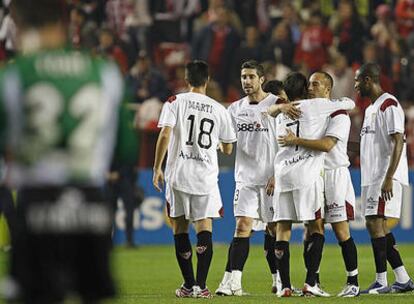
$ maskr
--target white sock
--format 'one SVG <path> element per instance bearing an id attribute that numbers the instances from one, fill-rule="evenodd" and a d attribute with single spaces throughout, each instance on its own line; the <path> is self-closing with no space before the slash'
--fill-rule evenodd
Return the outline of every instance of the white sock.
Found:
<path id="1" fill-rule="evenodd" d="M 231 272 L 229 272 L 225 271 L 223 278 L 221 282 L 222 285 L 223 283 L 223 285 L 227 283 L 231 278 Z"/>
<path id="2" fill-rule="evenodd" d="M 272 274 L 272 286 L 276 286 L 278 276 L 278 272 L 274 273 L 276 274 Z"/>
<path id="3" fill-rule="evenodd" d="M 232 287 L 242 288 L 241 287 L 242 272 L 237 270 L 233 270 L 231 274 L 231 283 Z"/>
<path id="4" fill-rule="evenodd" d="M 402 266 L 398 267 L 393 270 L 395 275 L 396 281 L 399 283 L 405 284 L 406 283 L 410 280 L 410 278 L 403 264 Z"/>
<path id="5" fill-rule="evenodd" d="M 381 273 L 376 273 L 376 281 L 381 284 L 381 285 L 386 286 L 388 285 L 387 280 L 387 273 L 386 271 Z"/>
<path id="6" fill-rule="evenodd" d="M 358 275 L 358 269 L 354 269 L 356 270 L 350 271 L 351 272 L 346 271 L 347 276 L 349 277 L 353 276 Z"/>

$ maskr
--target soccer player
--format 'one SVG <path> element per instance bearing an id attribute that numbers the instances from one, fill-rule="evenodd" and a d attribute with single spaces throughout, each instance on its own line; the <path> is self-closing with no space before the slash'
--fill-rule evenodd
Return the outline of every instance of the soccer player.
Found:
<path id="1" fill-rule="evenodd" d="M 217 147 L 225 154 L 232 154 L 232 143 L 237 139 L 231 124 L 231 119 L 225 108 L 216 101 L 206 96 L 206 90 L 209 78 L 208 66 L 205 62 L 196 60 L 187 64 L 185 71 L 185 79 L 189 86 L 190 92 L 170 97 L 163 107 L 158 125 L 161 129 L 156 146 L 153 177 L 153 185 L 161 193 L 164 182 L 164 175 L 161 167 L 168 148 L 168 155 L 165 172 L 165 178 L 166 184 L 165 195 L 174 234 L 176 257 L 184 279 L 184 283 L 176 292 L 176 297 L 188 297 L 211 298 L 212 295 L 206 286 L 206 280 L 213 253 L 212 244 L 212 218 L 219 218 L 222 213 L 222 203 L 218 185 L 218 172 Z M 191 245 L 188 232 L 190 222 L 194 223 L 197 236 L 197 274 L 195 279 L 191 260 L 192 254 Z"/>
<path id="2" fill-rule="evenodd" d="M 309 241 L 313 245 L 308 247 L 309 260 L 303 293 L 318 296 L 330 296 L 316 284 L 316 273 L 319 268 L 324 241 L 322 216 L 323 192 L 323 182 L 321 176 L 324 158 L 323 152 L 307 149 L 300 146 L 288 146 L 280 145 L 274 163 L 275 172 L 274 219 L 277 223 L 275 231 L 276 237 L 275 252 L 279 262 L 279 269 L 283 289 L 277 293 L 279 297 L 291 297 L 292 291 L 290 280 L 290 261 L 289 244 L 292 222 L 302 222 L 307 221 L 310 236 Z M 291 73 L 285 81 L 284 86 L 288 99 L 295 102 L 303 113 L 299 119 L 293 120 L 283 115 L 277 116 L 277 133 L 279 137 L 284 136 L 289 128 L 298 136 L 313 139 L 321 138 L 326 132 L 328 116 L 339 110 L 351 110 L 355 105 L 352 100 L 348 99 L 341 101 L 330 102 L 326 99 L 307 99 L 307 82 L 306 77 L 299 73 Z M 269 113 L 274 115 L 274 105 L 269 109 Z"/>
<path id="3" fill-rule="evenodd" d="M 403 186 L 408 185 L 408 169 L 404 131 L 404 112 L 396 97 L 382 90 L 379 82 L 380 70 L 378 64 L 366 63 L 357 71 L 355 77 L 355 89 L 361 96 L 370 98 L 372 103 L 366 110 L 363 125 L 361 131 L 361 192 L 364 215 L 366 220 L 366 226 L 371 237 L 376 269 L 376 281 L 361 293 L 378 294 L 393 292 L 405 292 L 414 290 L 414 283 L 410 278 L 404 266 L 399 252 L 396 247 L 396 243 L 393 233 L 386 227 L 387 218 L 400 218 L 401 210 Z M 387 281 L 387 259 L 392 267 L 397 281 L 389 287 Z"/>
<path id="4" fill-rule="evenodd" d="M 341 247 L 347 273 L 347 283 L 343 290 L 337 295 L 341 297 L 353 297 L 359 295 L 357 260 L 357 250 L 354 242 L 351 236 L 348 221 L 354 219 L 355 195 L 349 171 L 347 168 L 350 164 L 347 152 L 347 146 L 351 124 L 351 121 L 346 111 L 342 110 L 338 110 L 330 115 L 326 132 L 322 138 L 318 139 L 307 139 L 302 137 L 298 137 L 290 131 L 284 136 L 277 141 L 283 146 L 300 146 L 312 150 L 327 152 L 324 163 L 325 209 L 324 221 L 331 224 L 336 237 Z M 314 72 L 309 79 L 309 83 L 308 94 L 309 98 L 325 98 L 330 99 L 331 92 L 333 85 L 333 80 L 331 76 L 324 72 Z M 309 238 L 304 240 L 304 251 L 305 265 L 308 265 L 310 257 L 308 253 L 310 244 Z"/>
<path id="5" fill-rule="evenodd" d="M 101 191 L 113 152 L 117 130 L 118 114 L 123 94 L 123 82 L 119 71 L 114 64 L 68 48 L 61 2 L 54 0 L 14 0 L 11 5 L 13 17 L 17 25 L 22 54 L 0 71 L 0 103 L 1 139 L 6 149 L 11 155 L 8 179 L 10 186 L 18 190 L 16 235 L 11 261 L 16 268 L 13 274 L 20 288 L 23 303 L 62 303 L 68 293 L 79 295 L 83 303 L 94 303 L 115 293 L 109 269 L 109 256 L 112 213 Z"/>
<path id="6" fill-rule="evenodd" d="M 273 217 L 273 209 L 271 196 L 274 185 L 272 164 L 276 153 L 276 127 L 275 120 L 267 114 L 267 109 L 272 105 L 278 102 L 279 98 L 272 94 L 263 91 L 262 86 L 265 80 L 263 67 L 254 60 L 250 60 L 243 63 L 241 67 L 241 83 L 246 96 L 230 105 L 228 109 L 232 119 L 234 129 L 237 135 L 237 143 L 235 173 L 236 186 L 234 196 L 234 215 L 236 219 L 236 226 L 234 236 L 229 249 L 229 255 L 224 276 L 216 292 L 219 295 L 233 295 L 240 296 L 244 294 L 242 287 L 242 272 L 249 253 L 249 242 L 254 220 L 259 220 L 266 223 L 271 222 Z M 289 104 L 277 104 L 274 111 L 288 113 L 294 118 L 298 117 L 300 113 L 295 107 Z"/>

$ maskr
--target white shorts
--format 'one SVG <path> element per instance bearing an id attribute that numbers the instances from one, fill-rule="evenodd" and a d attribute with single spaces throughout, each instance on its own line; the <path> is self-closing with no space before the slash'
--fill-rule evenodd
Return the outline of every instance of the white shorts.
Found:
<path id="1" fill-rule="evenodd" d="M 275 213 L 273 220 L 274 222 L 283 221 L 290 221 L 297 222 L 310 221 L 322 218 L 323 216 L 323 212 L 322 207 L 324 202 L 323 183 L 323 177 L 318 177 L 317 181 L 313 184 L 303 189 L 284 192 L 275 192 L 273 200 Z"/>
<path id="2" fill-rule="evenodd" d="M 207 195 L 195 195 L 183 192 L 173 188 L 167 183 L 166 186 L 166 197 L 168 217 L 175 218 L 185 215 L 185 218 L 190 221 L 196 221 L 208 218 L 217 218 L 223 216 L 223 210 L 222 201 L 218 185 Z"/>
<path id="3" fill-rule="evenodd" d="M 381 198 L 381 184 L 376 184 L 367 186 L 363 186 L 361 190 L 362 208 L 365 216 L 371 216 L 375 215 L 393 218 L 400 218 L 401 212 L 402 200 L 402 196 L 403 188 L 401 183 L 394 180 L 393 183 L 393 196 L 391 200 L 386 202 Z"/>
<path id="4" fill-rule="evenodd" d="M 354 220 L 355 216 L 355 195 L 350 174 L 348 168 L 343 167 L 332 170 L 326 170 L 324 178 L 325 184 L 325 212 L 324 217 L 326 223 L 335 223 L 350 220 Z"/>
<path id="5" fill-rule="evenodd" d="M 258 219 L 266 223 L 271 222 L 273 218 L 273 208 L 272 197 L 266 194 L 265 186 L 251 185 L 240 183 L 236 183 L 236 186 L 233 203 L 234 205 L 234 217 L 241 216 L 250 217 L 254 219 Z"/>

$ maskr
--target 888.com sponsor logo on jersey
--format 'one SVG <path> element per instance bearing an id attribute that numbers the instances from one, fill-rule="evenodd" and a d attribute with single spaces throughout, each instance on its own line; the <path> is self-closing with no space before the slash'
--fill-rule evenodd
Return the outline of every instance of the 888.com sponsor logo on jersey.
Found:
<path id="1" fill-rule="evenodd" d="M 237 131 L 240 132 L 269 132 L 269 129 L 258 122 L 255 122 L 251 123 L 238 123 L 237 126 Z"/>

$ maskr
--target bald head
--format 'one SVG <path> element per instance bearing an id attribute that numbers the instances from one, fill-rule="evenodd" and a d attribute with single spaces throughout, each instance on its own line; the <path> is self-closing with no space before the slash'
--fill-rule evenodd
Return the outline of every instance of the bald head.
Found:
<path id="1" fill-rule="evenodd" d="M 333 85 L 333 80 L 331 76 L 327 73 L 322 71 L 319 71 L 312 74 L 309 79 L 309 85 L 308 89 L 309 97 L 312 98 L 330 98 L 331 93 Z"/>

